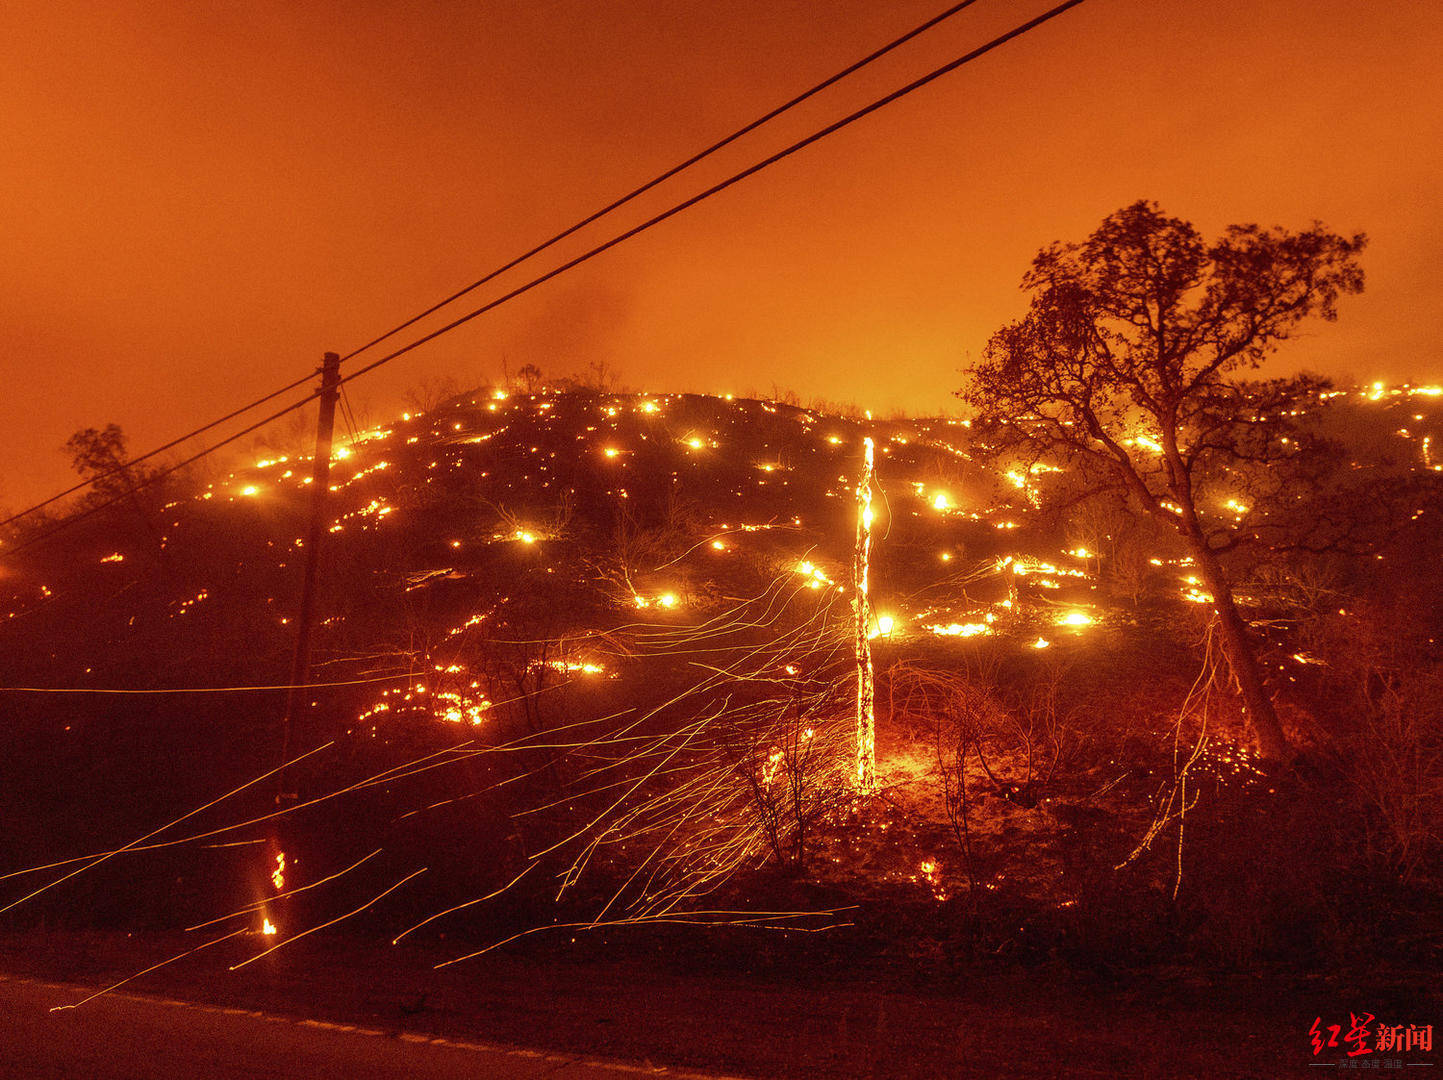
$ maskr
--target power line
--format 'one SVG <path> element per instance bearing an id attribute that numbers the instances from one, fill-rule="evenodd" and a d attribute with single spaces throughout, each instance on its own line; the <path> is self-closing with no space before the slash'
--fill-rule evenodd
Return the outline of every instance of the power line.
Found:
<path id="1" fill-rule="evenodd" d="M 0 686 L 0 693 L 66 694 L 121 695 L 151 695 L 202 694 L 303 690 L 360 685 L 407 680 L 425 676 L 425 673 L 406 672 L 389 675 L 320 683 L 310 682 L 293 686 L 286 684 L 210 687 L 124 688 Z"/>
<path id="2" fill-rule="evenodd" d="M 343 419 L 352 442 L 356 441 L 360 430 L 360 426 L 357 421 L 347 393 L 345 388 L 341 386 L 339 403 Z"/>
<path id="3" fill-rule="evenodd" d="M 149 459 L 254 409 L 309 380 L 313 373 L 308 374 L 216 420 L 210 422 L 140 456 L 132 458 L 120 465 L 82 481 L 0 521 L 2 527 L 38 511 L 62 498 L 79 491 L 104 479 L 120 474 L 134 465 Z"/>
<path id="4" fill-rule="evenodd" d="M 402 322 L 342 357 L 342 363 L 359 355 L 537 255 L 748 134 L 969 7 L 978 0 L 962 0 L 947 9 L 777 107 L 667 170 L 440 301 Z M 0 521 L 0 527 L 27 516 L 65 497 L 159 454 L 236 417 L 294 388 L 310 378 L 310 373 L 248 405 L 113 469 L 78 483 L 20 512 Z"/>
<path id="5" fill-rule="evenodd" d="M 667 220 L 861 119 L 1021 36 L 1084 2 L 1080 0 L 1066 0 L 1051 9 L 838 120 L 718 183 L 596 246 L 576 257 L 431 332 L 343 377 L 342 384 L 347 383 L 463 325 L 468 322 Z"/>
<path id="6" fill-rule="evenodd" d="M 973 5 L 978 0 L 962 0 L 860 59 L 641 185 L 463 288 L 342 357 L 342 361 L 350 360 L 560 242 L 590 224 L 633 201 L 640 196 L 806 101 L 845 78 L 892 52 L 904 44 Z"/>
<path id="7" fill-rule="evenodd" d="M 359 355 L 551 247 L 727 146 L 974 4 L 978 0 L 963 0 L 753 121 L 669 169 L 435 304 L 390 329 L 342 357 L 342 363 Z M 307 375 L 242 408 L 109 471 L 81 482 L 1 521 L 0 528 L 101 480 L 119 473 L 129 466 L 148 459 L 221 424 L 299 385 L 311 376 Z"/>
<path id="8" fill-rule="evenodd" d="M 721 192 L 784 159 L 1025 34 L 1084 2 L 1084 0 L 1066 0 L 1054 7 L 815 132 L 718 183 L 594 247 L 547 272 L 431 332 L 341 378 L 342 386 L 518 297 Z M 149 485 L 317 398 L 320 392 L 316 390 L 294 404 L 141 481 L 136 487 Z M 6 552 L 11 554 L 26 549 L 71 524 L 87 518 L 119 502 L 123 496 L 117 496 L 68 519 Z"/>
<path id="9" fill-rule="evenodd" d="M 229 444 L 306 405 L 321 396 L 321 390 L 315 390 L 292 404 L 184 459 L 144 477 L 134 485 L 132 490 L 151 485 Z M 127 491 L 70 516 L 19 544 L 3 549 L 5 555 L 12 555 L 39 543 L 66 528 L 96 515 L 130 496 L 131 492 Z"/>

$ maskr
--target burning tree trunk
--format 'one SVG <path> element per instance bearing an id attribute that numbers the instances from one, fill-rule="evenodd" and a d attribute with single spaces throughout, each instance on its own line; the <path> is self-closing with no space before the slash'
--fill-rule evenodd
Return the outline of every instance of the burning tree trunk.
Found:
<path id="1" fill-rule="evenodd" d="M 853 568 L 854 606 L 854 647 L 857 670 L 857 760 L 856 779 L 859 790 L 868 794 L 876 789 L 874 694 L 873 669 L 868 632 L 871 615 L 869 591 L 869 562 L 872 518 L 871 489 L 873 475 L 874 449 L 872 438 L 865 438 L 864 443 L 864 463 L 857 490 L 858 512 Z"/>

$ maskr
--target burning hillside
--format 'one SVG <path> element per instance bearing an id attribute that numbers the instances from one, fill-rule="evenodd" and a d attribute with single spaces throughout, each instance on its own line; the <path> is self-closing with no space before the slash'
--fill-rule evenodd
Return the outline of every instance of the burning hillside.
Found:
<path id="1" fill-rule="evenodd" d="M 330 465 L 312 676 L 277 811 L 271 772 L 283 762 L 278 726 L 313 472 L 308 457 L 272 451 L 212 483 L 174 483 L 25 553 L 4 578 L 9 685 L 63 685 L 96 693 L 12 697 L 11 811 L 23 821 L 11 881 L 42 912 L 48 897 L 80 887 L 100 921 L 188 924 L 230 918 L 277 938 L 370 897 L 388 910 L 387 932 L 459 928 L 493 941 L 555 924 L 588 929 L 681 922 L 816 930 L 872 922 L 877 903 L 980 909 L 989 894 L 1050 911 L 1044 938 L 1086 893 L 1091 873 L 1132 874 L 1142 892 L 1182 888 L 1180 827 L 1187 816 L 1199 851 L 1238 805 L 1261 812 L 1279 792 L 1258 763 L 1207 632 L 1209 596 L 1177 541 L 1082 491 L 1067 459 L 1003 458 L 967 421 L 850 418 L 775 402 L 700 396 L 482 390 L 340 440 Z M 1259 558 L 1241 574 L 1238 599 L 1266 640 L 1269 682 L 1292 717 L 1328 672 L 1330 640 L 1351 612 L 1304 578 L 1280 579 Z M 1310 423 L 1348 442 L 1348 472 L 1382 479 L 1435 473 L 1436 388 L 1377 388 L 1318 396 Z M 859 664 L 875 670 L 877 794 L 856 790 Z M 858 482 L 868 447 L 874 457 L 866 604 L 858 604 Z M 215 774 L 244 787 L 151 843 L 115 846 L 217 796 Z M 1234 525 L 1252 513 L 1251 494 L 1218 478 L 1206 512 Z M 163 791 L 138 781 L 164 761 L 175 773 Z M 63 876 L 108 853 L 107 867 L 68 885 Z M 1394 540 L 1366 557 L 1374 565 L 1409 550 Z M 73 809 L 87 800 L 104 810 L 77 820 Z M 1421 529 L 1421 500 L 1404 524 Z"/>

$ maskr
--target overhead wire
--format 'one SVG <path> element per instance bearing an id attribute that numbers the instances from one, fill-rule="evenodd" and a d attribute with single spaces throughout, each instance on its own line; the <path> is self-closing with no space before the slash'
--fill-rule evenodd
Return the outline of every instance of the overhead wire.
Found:
<path id="1" fill-rule="evenodd" d="M 340 390 L 340 403 L 343 419 L 346 425 L 351 441 L 355 442 L 361 429 L 356 419 L 346 387 L 342 386 Z"/>
<path id="2" fill-rule="evenodd" d="M 0 520 L 0 528 L 16 521 L 102 480 L 122 474 L 137 464 L 143 462 L 244 414 L 308 381 L 315 373 L 311 372 L 215 420 L 211 421 L 144 454 L 129 459 L 113 468 L 83 480 L 19 512 Z"/>
<path id="3" fill-rule="evenodd" d="M 395 674 L 329 682 L 310 682 L 294 685 L 284 684 L 142 688 L 74 687 L 0 686 L 0 693 L 121 695 L 213 694 L 217 693 L 272 692 L 361 685 L 408 680 L 417 677 L 413 672 L 401 672 Z"/>
<path id="4" fill-rule="evenodd" d="M 917 37 L 972 6 L 978 0 L 961 0 L 943 11 L 672 167 L 668 169 L 441 300 L 342 356 L 342 363 L 365 352 L 523 263 L 721 150 Z M 22 511 L 0 521 L 0 527 L 33 513 L 100 480 L 119 474 L 135 464 L 147 460 L 232 419 L 298 386 L 312 376 L 308 374 L 240 409 L 209 423 L 106 472 L 82 481 Z"/>
<path id="5" fill-rule="evenodd" d="M 126 491 L 69 516 L 18 544 L 3 548 L 3 554 L 12 555 L 38 544 L 66 528 L 92 517 L 130 497 L 135 490 L 151 485 L 209 455 L 224 446 L 234 442 L 301 408 L 322 395 L 318 388 L 287 407 L 264 418 L 180 461 L 160 469 L 140 479 Z"/>
<path id="6" fill-rule="evenodd" d="M 527 251 L 342 357 L 342 363 L 359 355 L 486 284 L 658 186 L 810 99 L 845 78 L 887 55 L 908 42 L 973 5 L 978 0 L 961 0 L 938 14 L 703 149 L 533 247 Z"/>
<path id="7" fill-rule="evenodd" d="M 700 203 L 896 101 L 903 98 L 1082 4 L 1085 0 L 1066 0 L 1050 9 L 803 138 L 656 215 L 490 301 L 339 379 L 342 386 L 448 333 Z M 165 469 L 144 478 L 136 487 L 149 485 L 320 397 L 319 389 L 290 406 Z M 66 526 L 90 517 L 129 496 L 128 492 L 90 508 L 7 550 L 10 555 L 38 543 Z M 375 341 L 383 340 L 398 331 L 392 331 Z M 347 355 L 354 356 L 363 350 L 359 349 Z"/>
<path id="8" fill-rule="evenodd" d="M 702 202 L 890 104 L 899 100 L 1082 4 L 1086 0 L 1065 0 L 1049 10 L 1021 24 L 859 109 L 797 141 L 681 202 L 544 273 L 343 377 L 342 384 L 352 381 L 514 299 Z"/>

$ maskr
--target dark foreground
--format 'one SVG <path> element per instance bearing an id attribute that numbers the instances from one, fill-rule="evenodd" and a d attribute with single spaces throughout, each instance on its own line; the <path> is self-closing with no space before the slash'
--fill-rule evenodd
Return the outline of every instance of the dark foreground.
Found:
<path id="1" fill-rule="evenodd" d="M 49 1011 L 55 1003 L 85 996 L 86 990 L 73 986 L 0 978 L 0 1033 L 3 1037 L 0 1077 L 93 1080 L 155 1080 L 162 1077 L 201 1077 L 211 1080 L 293 1077 L 344 1077 L 348 1080 L 458 1080 L 485 1077 L 497 1080 L 629 1080 L 639 1075 L 636 1066 L 615 1066 L 576 1058 L 318 1021 L 280 1017 L 254 1011 L 119 993 L 103 996 L 81 1010 Z"/>
<path id="2" fill-rule="evenodd" d="M 1015 1078 L 1269 1078 L 1318 1075 L 1318 1064 L 1339 1065 L 1341 1049 L 1313 1056 L 1308 1031 L 1316 1016 L 1346 1023 L 1350 1009 L 1419 1024 L 1438 1022 L 1437 982 L 1423 973 L 1329 978 L 1261 973 L 1223 979 L 1178 974 L 1097 981 L 1054 972 L 952 978 L 943 983 L 858 974 L 855 978 L 683 973 L 655 963 L 540 960 L 496 955 L 437 971 L 423 952 L 332 942 L 230 973 L 226 967 L 254 949 L 240 941 L 233 956 L 215 950 L 147 975 L 74 1011 L 48 1012 L 184 949 L 184 939 L 30 934 L 0 939 L 0 1044 L 0 1077 L 53 1077 L 452 1076 L 596 1078 L 673 1070 L 758 1077 Z M 1414 1055 L 1409 1061 L 1439 1061 L 1439 1055 Z"/>

